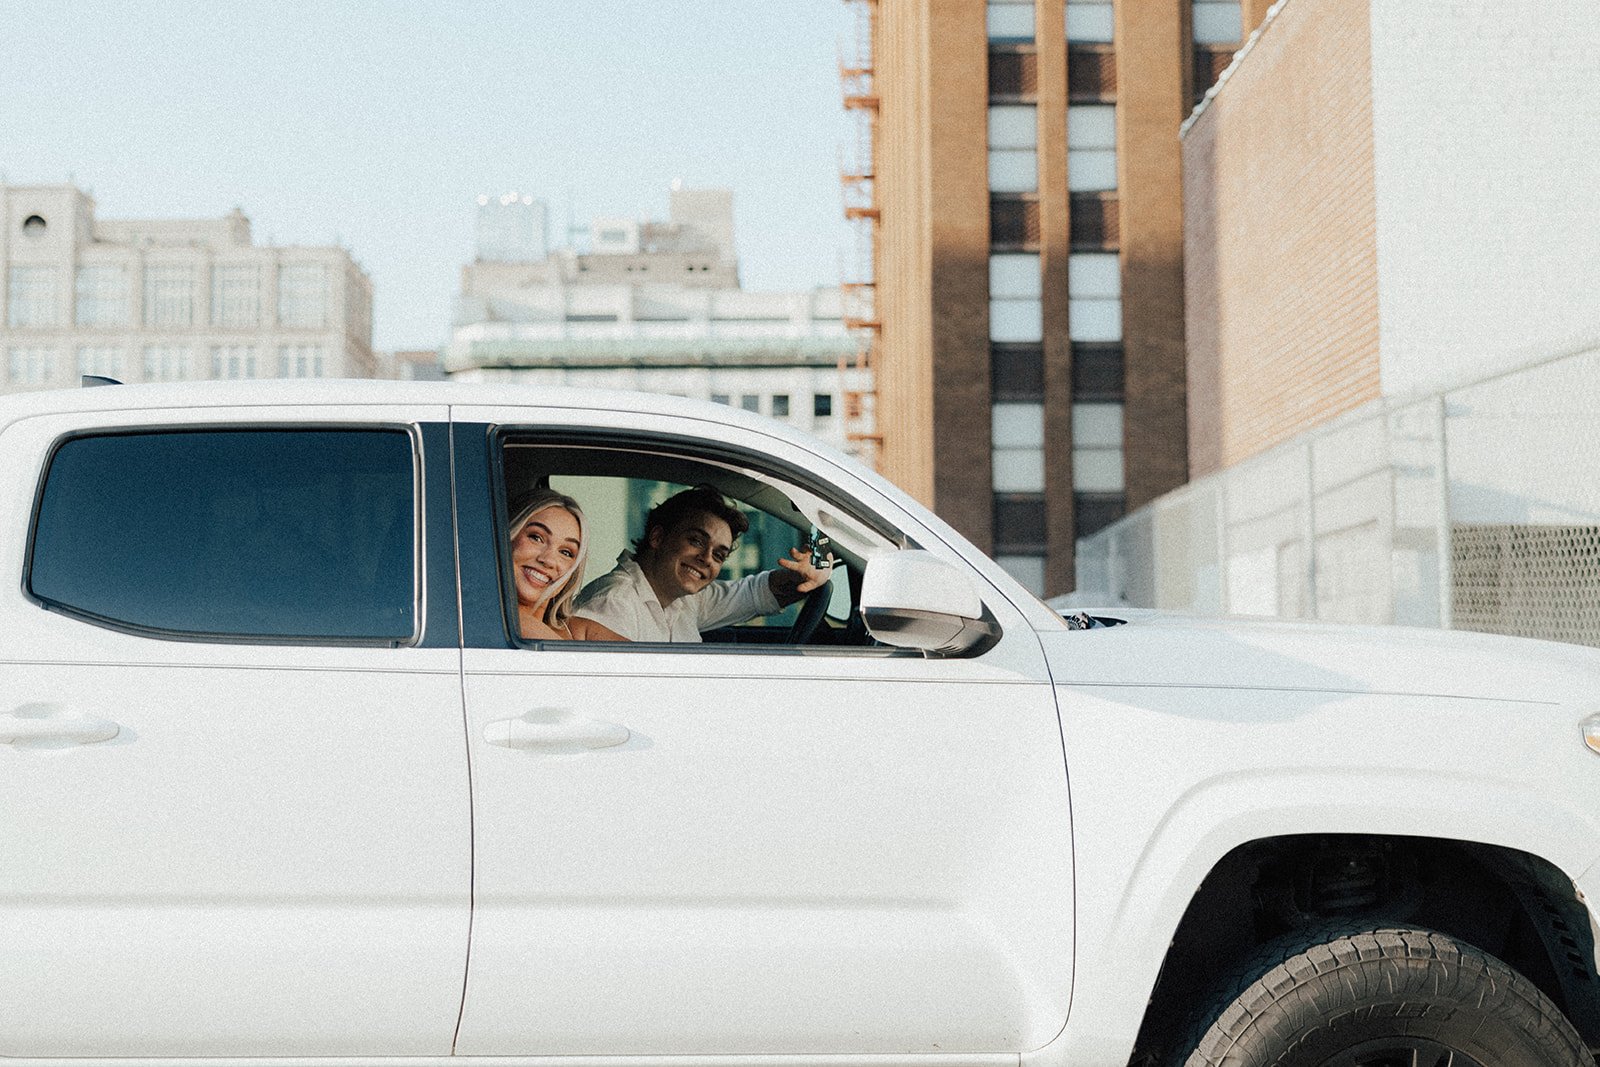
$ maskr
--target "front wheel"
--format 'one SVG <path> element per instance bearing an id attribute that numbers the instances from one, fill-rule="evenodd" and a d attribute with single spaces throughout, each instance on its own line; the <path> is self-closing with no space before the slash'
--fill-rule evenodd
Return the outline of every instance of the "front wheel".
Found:
<path id="1" fill-rule="evenodd" d="M 1203 1015 L 1210 1027 L 1174 1060 L 1186 1067 L 1595 1067 L 1594 1061 L 1562 1013 L 1537 987 L 1497 959 L 1443 934 L 1417 929 L 1383 928 L 1351 932 L 1314 944 L 1279 942 L 1243 970 Z"/>

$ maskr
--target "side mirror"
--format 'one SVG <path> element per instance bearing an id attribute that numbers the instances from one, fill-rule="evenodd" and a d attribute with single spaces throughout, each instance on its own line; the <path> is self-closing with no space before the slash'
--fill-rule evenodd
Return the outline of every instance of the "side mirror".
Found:
<path id="1" fill-rule="evenodd" d="M 861 594 L 862 615 L 870 635 L 885 644 L 947 655 L 976 654 L 992 646 L 1000 636 L 999 624 L 986 609 L 968 574 L 923 550 L 901 550 L 869 558 L 865 569 Z"/>

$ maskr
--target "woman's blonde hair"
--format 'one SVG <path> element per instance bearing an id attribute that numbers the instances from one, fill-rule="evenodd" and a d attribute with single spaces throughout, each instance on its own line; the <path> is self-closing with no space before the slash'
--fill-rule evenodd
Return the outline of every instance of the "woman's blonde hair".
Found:
<path id="1" fill-rule="evenodd" d="M 571 613 L 572 602 L 582 586 L 583 567 L 588 548 L 586 522 L 581 508 L 573 498 L 547 487 L 542 487 L 511 500 L 510 543 L 514 545 L 515 541 L 534 514 L 549 507 L 558 506 L 572 514 L 579 524 L 579 549 L 573 564 L 561 578 L 543 604 L 544 623 L 554 629 L 564 628 Z"/>

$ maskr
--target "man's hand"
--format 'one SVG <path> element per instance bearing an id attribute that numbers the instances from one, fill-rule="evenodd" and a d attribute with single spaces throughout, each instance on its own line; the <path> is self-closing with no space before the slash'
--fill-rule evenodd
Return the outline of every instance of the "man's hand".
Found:
<path id="1" fill-rule="evenodd" d="M 802 548 L 790 549 L 790 558 L 780 558 L 778 562 L 781 569 L 770 571 L 769 583 L 781 606 L 786 606 L 799 600 L 812 591 L 826 584 L 830 581 L 835 560 L 830 552 L 820 565 L 813 564 L 810 551 Z"/>

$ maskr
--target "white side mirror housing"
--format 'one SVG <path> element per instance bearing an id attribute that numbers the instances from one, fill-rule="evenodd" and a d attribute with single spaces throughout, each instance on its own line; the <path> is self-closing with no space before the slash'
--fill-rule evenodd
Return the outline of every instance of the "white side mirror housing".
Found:
<path id="1" fill-rule="evenodd" d="M 863 618 L 872 637 L 886 644 L 948 655 L 979 652 L 991 646 L 1000 636 L 1000 628 L 984 605 L 969 575 L 923 550 L 900 550 L 872 557 L 865 567 L 861 596 Z"/>

